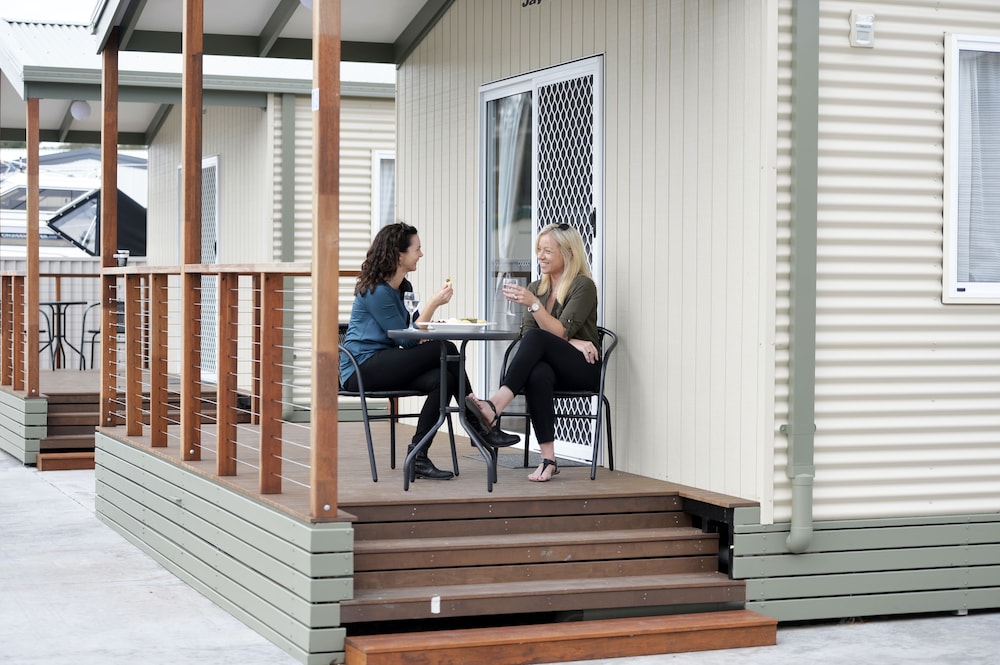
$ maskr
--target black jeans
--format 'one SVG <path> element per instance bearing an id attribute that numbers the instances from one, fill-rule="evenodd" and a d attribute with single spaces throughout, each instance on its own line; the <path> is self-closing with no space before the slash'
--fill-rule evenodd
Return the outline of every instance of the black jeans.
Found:
<path id="1" fill-rule="evenodd" d="M 554 403 L 554 392 L 558 390 L 599 390 L 602 361 L 592 364 L 575 348 L 567 340 L 541 329 L 530 329 L 524 335 L 502 382 L 515 394 L 524 392 L 531 421 L 538 441 L 544 443 L 553 441 L 555 426 Z"/>
<path id="2" fill-rule="evenodd" d="M 449 355 L 458 355 L 457 347 L 451 342 L 431 340 L 410 348 L 392 348 L 378 352 L 359 366 L 366 390 L 411 389 L 428 393 L 420 413 L 412 443 L 418 443 L 435 423 L 440 415 L 440 364 L 441 344 L 447 344 Z M 447 363 L 447 400 L 458 399 L 459 375 L 459 364 L 457 360 Z M 352 374 L 344 384 L 347 389 L 354 391 L 358 389 L 357 374 Z M 467 375 L 465 379 L 466 391 L 471 390 Z"/>

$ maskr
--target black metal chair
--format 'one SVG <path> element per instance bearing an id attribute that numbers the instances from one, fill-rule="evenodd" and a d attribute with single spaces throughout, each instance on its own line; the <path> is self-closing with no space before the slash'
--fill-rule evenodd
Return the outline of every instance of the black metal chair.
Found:
<path id="1" fill-rule="evenodd" d="M 555 414 L 557 419 L 576 419 L 593 421 L 593 436 L 592 440 L 591 481 L 596 478 L 597 462 L 601 446 L 602 404 L 607 435 L 607 444 L 608 470 L 614 470 L 611 410 L 610 402 L 605 393 L 607 369 L 613 352 L 618 342 L 618 336 L 609 329 L 598 326 L 602 363 L 598 391 L 580 390 L 556 391 L 555 396 L 556 409 Z M 573 399 L 592 400 L 597 397 L 596 409 L 585 413 L 575 413 L 559 409 L 560 402 Z M 530 416 L 526 408 L 525 412 L 516 413 L 505 410 L 501 417 L 501 424 L 504 417 L 524 417 L 524 468 L 529 467 Z M 511 343 L 505 351 L 502 364 L 501 377 L 505 376 L 510 358 L 521 339 Z"/>
<path id="2" fill-rule="evenodd" d="M 50 358 L 50 367 L 55 370 L 55 354 L 54 341 L 51 320 L 46 311 L 39 309 L 40 321 L 39 338 L 41 343 L 39 349 L 39 354 L 48 350 Z"/>
<path id="3" fill-rule="evenodd" d="M 89 344 L 90 348 L 90 367 L 93 368 L 95 364 L 95 348 L 98 344 L 98 340 L 101 334 L 100 325 L 100 302 L 89 305 L 84 311 L 81 326 L 82 331 L 81 336 L 81 343 L 80 347 L 81 351 Z M 124 301 L 117 299 L 114 300 L 116 313 L 115 325 L 116 333 L 119 337 L 124 334 L 125 325 L 124 314 Z M 94 309 L 97 309 L 96 315 L 98 316 L 97 325 L 88 328 L 87 321 L 88 317 Z M 80 369 L 85 369 L 82 365 Z"/>
<path id="4" fill-rule="evenodd" d="M 378 481 L 376 462 L 370 425 L 372 421 L 388 420 L 390 424 L 390 467 L 396 469 L 396 423 L 399 419 L 417 417 L 419 413 L 399 413 L 399 398 L 426 396 L 425 392 L 410 389 L 365 391 L 359 365 L 354 355 L 342 345 L 347 331 L 347 324 L 339 324 L 339 350 L 351 363 L 358 380 L 358 391 L 350 391 L 344 387 L 338 376 L 339 390 L 340 396 L 359 397 L 368 450 L 373 483 Z M 452 418 L 449 412 L 447 419 L 454 475 L 459 476 L 459 469 Z M 388 414 L 377 413 L 369 413 L 367 399 L 388 399 Z"/>

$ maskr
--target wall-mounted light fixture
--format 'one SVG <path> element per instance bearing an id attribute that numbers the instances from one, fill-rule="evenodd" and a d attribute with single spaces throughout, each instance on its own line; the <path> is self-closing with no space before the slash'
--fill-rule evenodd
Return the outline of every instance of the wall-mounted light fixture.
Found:
<path id="1" fill-rule="evenodd" d="M 70 112 L 73 118 L 77 120 L 84 120 L 90 117 L 91 113 L 91 108 L 88 102 L 84 100 L 74 100 L 70 106 Z"/>

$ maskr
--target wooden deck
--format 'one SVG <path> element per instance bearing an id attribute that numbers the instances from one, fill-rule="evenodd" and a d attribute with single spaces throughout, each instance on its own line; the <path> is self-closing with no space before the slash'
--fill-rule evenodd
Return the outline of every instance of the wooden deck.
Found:
<path id="1" fill-rule="evenodd" d="M 527 480 L 530 469 L 498 467 L 498 480 L 492 492 L 487 492 L 486 465 L 467 437 L 456 436 L 460 475 L 448 481 L 416 480 L 407 492 L 403 490 L 402 461 L 413 427 L 398 425 L 397 465 L 395 469 L 389 468 L 388 423 L 372 424 L 379 481 L 372 482 L 362 426 L 356 422 L 340 422 L 338 432 L 338 498 L 340 510 L 350 519 L 352 507 L 375 503 L 387 506 L 440 505 L 445 507 L 486 500 L 499 504 L 512 501 L 607 497 L 629 497 L 675 495 L 726 508 L 757 505 L 753 502 L 670 482 L 599 468 L 596 480 L 589 480 L 589 466 L 562 467 L 560 474 L 547 484 Z M 253 425 L 240 425 L 239 432 L 247 435 L 240 447 L 248 453 L 237 476 L 219 478 L 218 482 L 260 500 L 301 519 L 308 520 L 308 478 L 309 424 L 286 424 L 284 434 L 285 479 L 282 494 L 263 495 L 259 494 L 255 459 L 257 453 Z M 177 440 L 172 438 L 167 447 L 151 448 L 147 436 L 125 437 L 123 428 L 101 428 L 101 432 L 163 457 L 202 475 L 214 477 L 215 447 L 213 426 L 203 427 L 203 455 L 200 461 L 186 462 L 181 460 Z M 446 431 L 440 431 L 429 453 L 437 466 L 450 469 L 450 456 Z"/>
<path id="2" fill-rule="evenodd" d="M 357 422 L 341 422 L 338 431 L 338 489 L 340 509 L 350 514 L 350 507 L 374 502 L 389 505 L 407 505 L 426 502 L 448 504 L 487 499 L 500 502 L 533 498 L 660 495 L 665 492 L 724 508 L 752 506 L 756 503 L 687 486 L 599 468 L 596 480 L 589 481 L 589 467 L 562 467 L 560 474 L 547 484 L 527 481 L 528 469 L 498 467 L 498 480 L 492 493 L 486 490 L 486 465 L 466 436 L 456 436 L 460 476 L 448 481 L 417 480 L 404 493 L 401 466 L 406 444 L 412 436 L 412 426 L 398 425 L 397 469 L 389 468 L 388 423 L 374 423 L 372 427 L 379 475 L 378 483 L 372 483 L 362 425 Z M 309 459 L 309 424 L 286 424 L 283 432 L 286 481 L 281 495 L 260 495 L 254 466 L 257 453 L 253 426 L 245 424 L 239 427 L 241 448 L 247 452 L 238 476 L 219 479 L 221 483 L 266 502 L 297 517 L 308 520 L 308 476 L 305 465 Z M 101 428 L 104 433 L 171 460 L 202 475 L 214 476 L 215 456 L 214 428 L 209 424 L 204 427 L 203 459 L 196 462 L 182 462 L 176 438 L 172 438 L 166 448 L 150 448 L 147 436 L 124 437 L 124 428 Z M 73 395 L 88 395 L 96 399 L 100 374 L 95 370 L 43 371 L 40 376 L 41 391 L 54 401 Z M 440 468 L 451 468 L 447 434 L 442 427 L 429 454 Z"/>
<path id="3" fill-rule="evenodd" d="M 459 476 L 449 481 L 417 480 L 404 492 L 401 464 L 413 427 L 398 425 L 397 469 L 389 463 L 389 423 L 373 423 L 379 481 L 372 482 L 363 429 L 359 422 L 338 423 L 338 518 L 317 521 L 308 517 L 310 424 L 284 423 L 282 430 L 282 492 L 259 494 L 257 427 L 246 423 L 237 426 L 238 474 L 217 478 L 214 425 L 207 421 L 201 428 L 201 458 L 197 461 L 182 461 L 176 435 L 162 448 L 151 448 L 147 435 L 127 437 L 123 426 L 97 428 L 107 437 L 270 507 L 299 522 L 322 527 L 351 522 L 354 546 L 350 556 L 353 593 L 338 599 L 338 623 L 350 638 L 347 663 L 402 663 L 418 652 L 426 663 L 457 663 L 475 652 L 491 653 L 495 662 L 523 663 L 774 644 L 775 622 L 743 611 L 745 585 L 729 576 L 722 561 L 728 549 L 725 524 L 738 509 L 755 509 L 755 502 L 603 468 L 591 482 L 588 464 L 561 467 L 561 473 L 547 484 L 528 481 L 529 469 L 509 467 L 520 461 L 520 451 L 508 450 L 492 492 L 487 491 L 487 466 L 466 437 L 456 437 Z M 96 373 L 57 372 L 45 378 L 50 400 L 95 389 Z M 446 430 L 438 433 L 430 456 L 440 468 L 452 468 Z M 327 608 L 328 599 L 313 606 Z"/>

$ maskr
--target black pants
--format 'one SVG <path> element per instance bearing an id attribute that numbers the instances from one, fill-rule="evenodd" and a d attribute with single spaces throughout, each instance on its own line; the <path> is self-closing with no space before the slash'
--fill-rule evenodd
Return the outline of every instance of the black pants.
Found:
<path id="1" fill-rule="evenodd" d="M 523 336 L 513 359 L 510 363 L 502 383 L 514 393 L 524 392 L 531 421 L 538 441 L 544 443 L 553 441 L 555 426 L 554 403 L 554 392 L 558 390 L 598 390 L 600 385 L 601 361 L 592 364 L 575 348 L 567 340 L 541 329 L 530 329 Z"/>
<path id="2" fill-rule="evenodd" d="M 428 393 L 420 413 L 412 443 L 418 443 L 436 422 L 440 414 L 440 364 L 441 344 L 447 344 L 448 354 L 457 356 L 458 351 L 454 343 L 432 340 L 410 348 L 393 348 L 378 352 L 359 366 L 366 390 L 411 389 Z M 459 375 L 459 362 L 455 360 L 447 364 L 447 400 L 458 399 Z M 350 390 L 358 390 L 356 373 L 345 381 L 345 387 Z M 467 375 L 465 381 L 466 391 L 472 390 Z"/>

